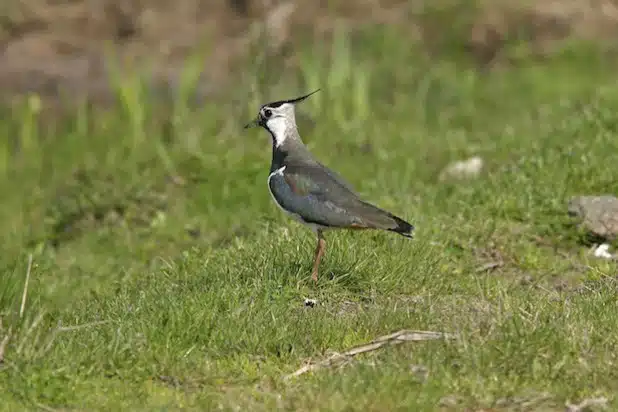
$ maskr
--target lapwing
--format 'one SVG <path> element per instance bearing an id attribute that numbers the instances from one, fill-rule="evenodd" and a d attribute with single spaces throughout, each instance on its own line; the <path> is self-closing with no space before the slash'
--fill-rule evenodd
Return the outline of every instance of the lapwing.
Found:
<path id="1" fill-rule="evenodd" d="M 284 211 L 313 230 L 317 236 L 317 245 L 315 251 L 312 274 L 312 281 L 317 282 L 319 265 L 325 251 L 326 243 L 323 232 L 329 229 L 377 229 L 395 232 L 411 239 L 414 226 L 404 220 L 363 200 L 342 177 L 316 160 L 304 144 L 299 134 L 295 118 L 295 106 L 319 90 L 294 99 L 278 101 L 266 104 L 261 107 L 255 120 L 246 125 L 245 128 L 260 126 L 269 132 L 272 138 L 272 159 L 268 181 L 269 190 L 276 204 Z"/>

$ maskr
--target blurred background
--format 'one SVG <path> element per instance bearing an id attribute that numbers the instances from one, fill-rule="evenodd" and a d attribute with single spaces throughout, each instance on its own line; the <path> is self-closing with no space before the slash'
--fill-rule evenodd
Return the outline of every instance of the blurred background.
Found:
<path id="1" fill-rule="evenodd" d="M 87 96 L 89 100 L 104 103 L 111 100 L 108 71 L 110 54 L 116 57 L 123 67 L 147 66 L 153 87 L 161 92 L 176 87 L 185 58 L 199 50 L 204 50 L 203 76 L 196 90 L 200 97 L 225 92 L 226 85 L 235 84 L 241 72 L 249 70 L 248 59 L 255 61 L 256 50 L 265 58 L 277 60 L 276 71 L 291 70 L 300 65 L 295 52 L 302 42 L 329 43 L 336 28 L 344 26 L 351 33 L 362 32 L 375 25 L 390 26 L 402 42 L 421 47 L 424 53 L 437 59 L 446 56 L 464 59 L 481 70 L 493 70 L 533 58 L 541 60 L 579 41 L 592 41 L 609 50 L 614 49 L 618 38 L 618 6 L 613 0 L 532 0 L 517 2 L 502 0 L 439 0 L 435 1 L 367 0 L 363 1 L 187 0 L 170 1 L 162 0 L 66 0 L 5 0 L 0 7 L 0 89 L 4 99 L 23 93 L 34 92 L 54 102 L 63 93 L 72 97 Z"/>

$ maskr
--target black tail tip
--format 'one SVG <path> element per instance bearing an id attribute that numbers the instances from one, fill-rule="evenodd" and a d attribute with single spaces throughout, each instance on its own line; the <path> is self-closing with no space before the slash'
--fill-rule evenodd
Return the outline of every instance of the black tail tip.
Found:
<path id="1" fill-rule="evenodd" d="M 390 230 L 399 234 L 407 238 L 413 239 L 413 232 L 415 229 L 415 227 L 409 223 L 395 216 L 393 216 L 398 226 Z"/>

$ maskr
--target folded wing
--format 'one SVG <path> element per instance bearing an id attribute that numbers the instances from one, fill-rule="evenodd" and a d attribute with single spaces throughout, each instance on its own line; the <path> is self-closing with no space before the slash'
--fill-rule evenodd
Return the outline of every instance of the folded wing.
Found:
<path id="1" fill-rule="evenodd" d="M 300 165 L 287 165 L 282 173 L 273 175 L 269 181 L 270 189 L 278 203 L 286 210 L 297 215 L 306 222 L 331 227 L 354 228 L 371 228 L 395 231 L 405 235 L 411 231 L 412 226 L 390 213 L 361 200 L 348 184 L 334 172 L 319 164 L 304 164 Z"/>

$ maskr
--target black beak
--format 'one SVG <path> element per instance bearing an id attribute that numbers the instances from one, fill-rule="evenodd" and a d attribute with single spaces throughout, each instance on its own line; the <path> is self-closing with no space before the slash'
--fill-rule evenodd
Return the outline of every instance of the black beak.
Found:
<path id="1" fill-rule="evenodd" d="M 244 130 L 245 129 L 256 127 L 261 125 L 259 117 L 258 117 L 244 126 Z"/>

